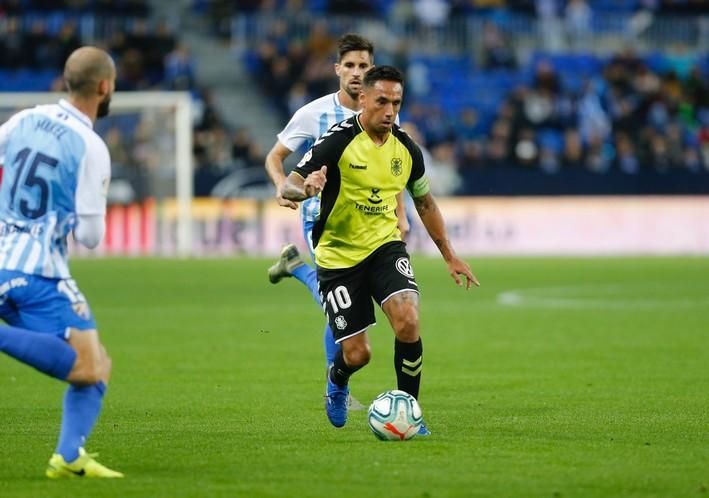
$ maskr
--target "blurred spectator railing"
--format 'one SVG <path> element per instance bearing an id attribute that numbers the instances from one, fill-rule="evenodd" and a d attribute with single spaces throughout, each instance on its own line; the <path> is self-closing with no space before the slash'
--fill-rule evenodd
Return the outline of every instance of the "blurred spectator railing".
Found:
<path id="1" fill-rule="evenodd" d="M 416 17 L 396 18 L 341 16 L 327 16 L 328 31 L 335 36 L 352 31 L 368 36 L 383 48 L 388 44 L 404 44 L 409 51 L 415 50 L 427 53 L 438 53 L 468 51 L 481 45 L 486 25 L 492 23 L 510 37 L 517 49 L 540 50 L 561 50 L 580 49 L 587 52 L 606 53 L 617 51 L 619 43 L 632 43 L 637 49 L 650 50 L 666 49 L 669 44 L 681 44 L 691 50 L 705 50 L 709 43 L 709 15 L 660 17 L 647 12 L 625 13 L 593 12 L 587 32 L 582 33 L 569 29 L 563 17 L 557 17 L 551 25 L 530 15 L 509 12 L 498 16 L 466 16 L 450 18 L 440 25 L 426 24 Z M 231 22 L 231 44 L 237 52 L 252 49 L 265 39 L 307 40 L 315 24 L 321 23 L 323 19 L 308 12 L 284 13 L 242 14 L 233 16 Z"/>

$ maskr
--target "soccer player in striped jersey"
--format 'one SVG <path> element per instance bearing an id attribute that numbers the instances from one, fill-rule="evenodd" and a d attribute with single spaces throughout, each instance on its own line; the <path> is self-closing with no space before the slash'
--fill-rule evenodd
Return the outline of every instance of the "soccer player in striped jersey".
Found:
<path id="1" fill-rule="evenodd" d="M 335 72 L 340 82 L 340 88 L 337 92 L 317 99 L 305 105 L 296 112 L 283 130 L 277 135 L 278 139 L 266 157 L 265 167 L 276 188 L 276 197 L 279 205 L 297 210 L 297 204 L 282 197 L 282 189 L 286 179 L 283 162 L 290 154 L 304 146 L 309 149 L 316 140 L 333 125 L 350 117 L 359 112 L 358 96 L 361 89 L 364 75 L 373 65 L 374 46 L 370 41 L 356 34 L 346 34 L 338 41 L 338 60 L 335 64 Z M 295 245 L 289 244 L 283 248 L 280 258 L 267 272 L 271 283 L 277 283 L 284 277 L 294 277 L 308 288 L 320 307 L 321 298 L 318 288 L 316 272 L 314 268 L 304 263 Z M 301 207 L 301 218 L 304 237 L 308 245 L 313 262 L 312 229 L 319 216 L 320 206 L 320 198 L 316 196 L 305 200 Z M 339 347 L 335 342 L 330 326 L 326 325 L 324 333 L 324 341 L 326 364 L 331 364 Z M 404 237 L 410 228 L 405 213 L 403 195 L 399 195 L 397 210 L 399 229 Z M 364 409 L 363 405 L 351 398 L 351 409 Z"/>
<path id="2" fill-rule="evenodd" d="M 99 338 L 95 320 L 83 295 L 71 277 L 68 265 L 67 238 L 72 231 L 76 241 L 90 248 L 99 245 L 105 231 L 106 196 L 110 179 L 110 157 L 106 145 L 93 129 L 94 121 L 107 114 L 115 85 L 115 65 L 109 54 L 100 49 L 86 46 L 73 51 L 65 63 L 64 76 L 69 92 L 68 98 L 51 105 L 42 105 L 18 112 L 0 127 L 0 158 L 4 174 L 0 190 L 0 316 L 7 324 L 0 326 L 0 351 L 46 374 L 69 384 L 64 398 L 61 428 L 56 451 L 49 461 L 46 474 L 50 478 L 77 477 L 117 478 L 124 475 L 100 464 L 83 447 L 98 418 L 111 372 L 112 362 Z"/>

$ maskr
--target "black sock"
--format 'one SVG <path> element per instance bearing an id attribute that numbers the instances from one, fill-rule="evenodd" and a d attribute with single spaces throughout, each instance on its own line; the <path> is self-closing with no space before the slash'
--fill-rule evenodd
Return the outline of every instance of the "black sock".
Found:
<path id="1" fill-rule="evenodd" d="M 406 392 L 418 399 L 419 394 L 422 366 L 423 359 L 422 352 L 422 342 L 420 337 L 417 342 L 411 343 L 404 343 L 395 338 L 394 357 L 395 370 L 397 377 L 398 389 Z"/>
<path id="2" fill-rule="evenodd" d="M 353 367 L 346 365 L 341 347 L 336 354 L 330 373 L 330 380 L 335 384 L 341 387 L 346 386 L 351 375 L 360 369 L 364 365 Z"/>

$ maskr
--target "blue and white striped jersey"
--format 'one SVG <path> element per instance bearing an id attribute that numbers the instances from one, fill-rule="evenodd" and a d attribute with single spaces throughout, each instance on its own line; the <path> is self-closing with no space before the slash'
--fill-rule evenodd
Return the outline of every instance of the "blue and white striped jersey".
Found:
<path id="1" fill-rule="evenodd" d="M 356 112 L 342 105 L 337 92 L 317 99 L 305 105 L 296 111 L 286 126 L 277 136 L 278 140 L 291 151 L 295 152 L 304 145 L 308 150 L 315 141 L 333 125 L 353 116 Z M 319 216 L 320 205 L 319 197 L 313 197 L 302 202 L 301 217 L 304 222 L 315 221 Z"/>
<path id="2" fill-rule="evenodd" d="M 358 113 L 342 105 L 337 92 L 317 99 L 305 105 L 296 111 L 286 126 L 277 136 L 279 142 L 293 152 L 297 151 L 303 144 L 309 150 L 315 141 L 332 126 Z M 313 197 L 302 202 L 301 217 L 305 223 L 318 220 L 320 207 L 319 197 Z M 395 122 L 399 124 L 398 115 Z"/>
<path id="3" fill-rule="evenodd" d="M 42 105 L 19 112 L 0 127 L 0 162 L 3 166 L 3 175 L 0 187 L 0 269 L 17 271 L 52 278 L 69 278 L 67 237 L 77 224 L 77 216 L 105 215 L 107 190 L 110 179 L 110 157 L 106 145 L 94 131 L 91 120 L 63 98 L 58 104 Z"/>

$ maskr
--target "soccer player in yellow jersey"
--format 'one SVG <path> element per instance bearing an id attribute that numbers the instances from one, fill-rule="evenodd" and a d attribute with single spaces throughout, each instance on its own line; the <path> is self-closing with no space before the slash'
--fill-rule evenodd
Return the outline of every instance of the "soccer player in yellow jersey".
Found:
<path id="1" fill-rule="evenodd" d="M 420 149 L 395 123 L 403 99 L 403 76 L 399 70 L 390 66 L 378 66 L 365 73 L 359 100 L 362 113 L 333 126 L 319 138 L 288 178 L 282 192 L 282 197 L 296 202 L 321 194 L 321 209 L 312 234 L 321 296 L 337 343 L 342 345 L 327 373 L 326 412 L 334 427 L 343 427 L 347 419 L 348 382 L 351 375 L 368 363 L 372 355 L 366 330 L 376 322 L 372 298 L 379 303 L 395 332 L 395 365 L 398 387 L 418 399 L 423 358 L 419 327 L 419 292 L 409 257 L 397 226 L 396 196 L 406 188 L 410 193 L 423 224 L 447 263 L 449 272 L 459 286 L 463 284 L 461 276 L 465 278 L 466 289 L 479 284 L 469 266 L 456 255 L 448 239 L 442 216 L 430 191 Z M 420 434 L 430 434 L 423 424 Z"/>

